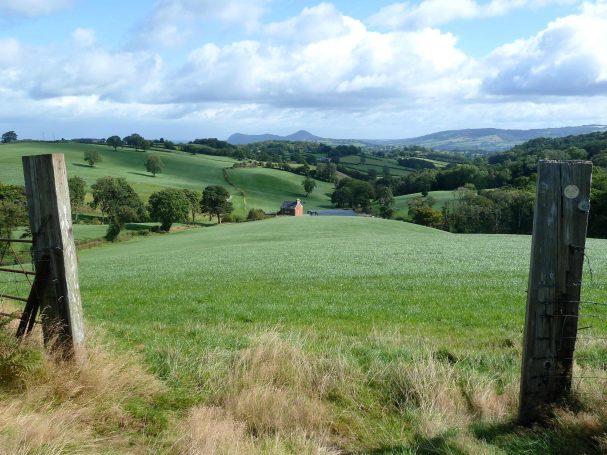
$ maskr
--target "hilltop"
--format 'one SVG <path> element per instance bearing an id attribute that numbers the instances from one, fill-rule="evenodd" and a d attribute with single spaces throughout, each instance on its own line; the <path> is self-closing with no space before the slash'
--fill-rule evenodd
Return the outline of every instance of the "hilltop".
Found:
<path id="1" fill-rule="evenodd" d="M 227 140 L 228 143 L 235 145 L 241 145 L 261 142 L 270 141 L 322 141 L 323 138 L 314 135 L 305 130 L 301 130 L 286 136 L 282 136 L 271 134 L 249 135 L 238 133 L 232 134 Z"/>
<path id="2" fill-rule="evenodd" d="M 345 139 L 323 138 L 302 130 L 287 136 L 282 136 L 270 134 L 258 135 L 250 135 L 235 133 L 228 138 L 228 142 L 232 144 L 247 144 L 268 141 L 298 141 L 321 142 L 331 145 L 352 145 L 372 147 L 383 146 L 421 146 L 438 150 L 474 152 L 481 151 L 488 152 L 503 151 L 530 140 L 541 137 L 554 138 L 585 134 L 600 131 L 607 131 L 607 125 L 583 125 L 577 126 L 523 130 L 519 129 L 506 129 L 486 128 L 451 130 L 442 131 L 417 137 L 401 139 Z"/>

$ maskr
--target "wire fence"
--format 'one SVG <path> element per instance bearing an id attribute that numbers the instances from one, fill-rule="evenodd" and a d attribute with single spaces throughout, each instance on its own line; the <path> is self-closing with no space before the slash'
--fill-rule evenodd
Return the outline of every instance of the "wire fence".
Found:
<path id="1" fill-rule="evenodd" d="M 36 274 L 33 269 L 32 252 L 32 241 L 25 239 L 16 239 L 0 238 L 0 320 L 7 322 L 14 320 L 21 320 L 23 317 L 23 305 L 28 303 L 29 298 L 34 282 Z"/>
<path id="2" fill-rule="evenodd" d="M 565 314 L 561 315 L 564 324 L 568 319 L 575 321 L 577 328 L 577 337 L 563 337 L 559 343 L 575 342 L 575 351 L 572 359 L 564 359 L 574 362 L 571 378 L 572 389 L 578 396 L 585 397 L 599 398 L 607 395 L 607 279 L 603 273 L 606 265 L 598 262 L 593 256 L 591 247 L 587 247 L 585 254 L 585 265 L 581 299 L 576 302 L 561 302 L 568 306 L 572 304 L 577 304 L 577 314 Z"/>

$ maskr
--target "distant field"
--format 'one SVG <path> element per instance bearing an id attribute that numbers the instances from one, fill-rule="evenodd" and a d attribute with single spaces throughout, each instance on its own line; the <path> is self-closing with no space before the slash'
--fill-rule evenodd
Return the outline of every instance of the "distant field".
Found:
<path id="1" fill-rule="evenodd" d="M 154 178 L 145 171 L 144 163 L 147 153 L 137 152 L 129 148 L 119 148 L 116 152 L 110 146 L 71 143 L 24 142 L 0 146 L 0 183 L 23 184 L 22 156 L 47 153 L 65 153 L 68 176 L 80 176 L 91 186 L 98 178 L 106 176 L 124 177 L 145 200 L 154 192 L 166 187 L 186 188 L 201 191 L 208 185 L 223 185 L 232 193 L 235 212 L 243 216 L 250 207 L 258 207 L 270 211 L 279 210 L 281 201 L 298 198 L 305 199 L 301 183 L 303 177 L 283 171 L 261 168 L 232 170 L 231 166 L 236 162 L 232 158 L 201 155 L 192 155 L 177 151 L 165 152 L 147 152 L 158 153 L 165 165 L 165 170 Z M 309 198 L 303 201 L 307 208 L 319 208 L 331 206 L 327 193 L 332 192 L 332 185 L 317 180 L 317 187 Z M 83 161 L 84 152 L 90 150 L 98 151 L 103 160 L 93 168 Z M 226 171 L 233 175 L 233 182 L 238 188 L 229 184 L 225 178 Z M 246 208 L 241 192 L 247 195 Z"/>
<path id="2" fill-rule="evenodd" d="M 365 163 L 360 163 L 360 156 L 348 156 L 340 158 L 340 163 L 348 168 L 360 171 L 361 172 L 367 172 L 373 168 L 379 176 L 381 176 L 386 165 L 389 169 L 392 176 L 401 176 L 410 173 L 410 170 L 398 165 L 395 159 L 377 157 L 366 155 L 365 158 Z"/>
<path id="3" fill-rule="evenodd" d="M 394 206 L 395 212 L 395 217 L 401 217 L 405 219 L 409 219 L 408 211 L 409 207 L 408 201 L 416 197 L 422 196 L 420 192 L 412 194 L 395 197 L 395 202 Z M 433 197 L 437 203 L 432 207 L 436 210 L 440 210 L 444 207 L 445 203 L 453 199 L 453 191 L 433 191 L 428 194 Z"/>

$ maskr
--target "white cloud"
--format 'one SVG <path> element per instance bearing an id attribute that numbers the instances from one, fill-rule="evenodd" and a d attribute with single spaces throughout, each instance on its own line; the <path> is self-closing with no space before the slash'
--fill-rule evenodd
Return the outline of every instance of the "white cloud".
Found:
<path id="1" fill-rule="evenodd" d="M 462 19 L 484 18 L 504 15 L 521 8 L 536 8 L 552 4 L 575 3 L 575 0 L 492 0 L 487 3 L 481 3 L 475 0 L 423 0 L 420 4 L 414 4 L 407 2 L 395 3 L 382 8 L 369 18 L 369 23 L 374 26 L 391 29 L 420 28 L 431 26 L 436 26 Z"/>
<path id="2" fill-rule="evenodd" d="M 75 96 L 90 96 L 121 101 L 141 100 L 145 103 L 148 92 L 160 90 L 156 84 L 163 67 L 163 61 L 155 54 L 144 52 L 111 52 L 95 46 L 94 41 L 95 34 L 93 30 L 77 29 L 73 35 L 75 45 L 71 50 L 62 52 L 52 45 L 42 47 L 26 46 L 14 39 L 0 40 L 0 90 L 24 94 L 30 98 L 39 100 Z"/>
<path id="3" fill-rule="evenodd" d="M 0 12 L 4 11 L 5 13 L 17 15 L 30 16 L 34 16 L 47 15 L 68 7 L 72 4 L 72 0 L 0 0 Z"/>
<path id="4" fill-rule="evenodd" d="M 0 71 L 4 67 L 8 67 L 17 64 L 21 57 L 22 51 L 20 43 L 16 39 L 12 38 L 0 39 Z"/>
<path id="5" fill-rule="evenodd" d="M 77 46 L 86 47 L 92 47 L 96 42 L 96 34 L 95 30 L 86 28 L 78 28 L 73 32 L 72 36 Z"/>
<path id="6" fill-rule="evenodd" d="M 301 14 L 284 22 L 270 24 L 265 31 L 270 41 L 242 41 L 223 46 L 208 44 L 192 52 L 186 64 L 166 82 L 172 88 L 163 94 L 166 102 L 205 101 L 239 101 L 291 107 L 325 107 L 349 109 L 378 104 L 385 100 L 406 99 L 419 96 L 459 96 L 474 89 L 478 82 L 468 77 L 464 66 L 474 67 L 474 62 L 456 47 L 456 37 L 430 28 L 412 32 L 377 33 L 369 31 L 362 22 L 341 14 L 332 5 L 322 4 L 316 7 L 304 9 Z"/>
<path id="7" fill-rule="evenodd" d="M 170 48 L 179 47 L 187 43 L 196 30 L 201 28 L 201 24 L 205 21 L 220 21 L 221 23 L 242 26 L 249 31 L 259 27 L 259 21 L 265 10 L 265 6 L 270 0 L 159 0 L 150 15 L 137 27 L 136 44 L 150 46 L 158 45 Z"/>
<path id="8" fill-rule="evenodd" d="M 546 29 L 529 39 L 517 41 L 501 47 L 492 52 L 485 65 L 490 68 L 496 68 L 493 75 L 486 80 L 484 86 L 488 93 L 502 95 L 542 95 L 575 96 L 607 95 L 607 49 L 604 45 L 607 41 L 607 2 L 600 2 L 595 4 L 586 4 L 580 14 L 557 19 L 548 25 Z"/>
<path id="9" fill-rule="evenodd" d="M 292 129 L 305 128 L 326 136 L 406 137 L 442 129 L 483 126 L 502 127 L 537 127 L 607 121 L 607 50 L 601 45 L 607 41 L 607 2 L 586 3 L 578 14 L 555 20 L 536 36 L 500 47 L 483 60 L 472 59 L 459 49 L 456 36 L 431 27 L 380 32 L 369 29 L 363 22 L 340 12 L 334 5 L 326 3 L 303 9 L 301 13 L 284 21 L 268 24 L 252 39 L 223 44 L 207 43 L 191 51 L 183 62 L 170 66 L 151 49 L 134 52 L 103 49 L 93 29 L 76 29 L 67 45 L 30 46 L 11 38 L 0 39 L 0 124 L 12 130 L 11 119 L 30 117 L 41 123 L 53 121 L 71 123 L 90 121 L 93 136 L 97 130 L 93 122 L 130 125 L 125 134 L 139 129 L 136 125 L 148 125 L 151 131 L 197 131 L 172 137 L 191 140 L 192 134 L 227 135 L 235 130 L 288 132 Z M 203 2 L 165 1 L 157 5 L 178 8 L 165 24 L 180 32 L 179 18 L 186 3 L 218 18 L 227 11 L 220 4 L 204 9 Z M 488 14 L 498 14 L 507 2 L 493 1 L 482 5 L 493 8 Z"/>

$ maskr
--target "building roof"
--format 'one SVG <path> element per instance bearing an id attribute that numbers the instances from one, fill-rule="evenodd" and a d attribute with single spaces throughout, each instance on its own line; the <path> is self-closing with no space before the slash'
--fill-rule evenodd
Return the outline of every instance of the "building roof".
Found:
<path id="1" fill-rule="evenodd" d="M 293 209 L 298 205 L 296 204 L 301 203 L 301 201 L 299 199 L 295 201 L 284 201 L 281 206 L 281 209 Z"/>

